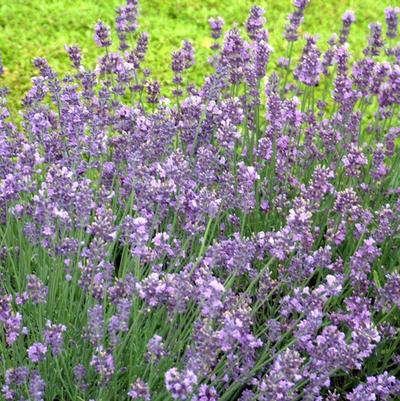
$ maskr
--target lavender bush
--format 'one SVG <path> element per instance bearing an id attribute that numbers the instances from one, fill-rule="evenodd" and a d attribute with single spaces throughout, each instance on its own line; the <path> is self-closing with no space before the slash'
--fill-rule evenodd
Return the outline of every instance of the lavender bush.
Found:
<path id="1" fill-rule="evenodd" d="M 61 79 L 44 58 L 33 61 L 39 72 L 24 100 L 20 117 L 14 124 L 6 106 L 6 89 L 1 90 L 0 129 L 0 335 L 2 399 L 39 401 L 108 400 L 270 401 L 399 400 L 400 322 L 400 153 L 398 148 L 400 89 L 400 47 L 397 43 L 399 8 L 385 9 L 386 29 L 379 23 L 371 24 L 362 59 L 353 60 L 347 41 L 355 16 L 347 11 L 339 35 L 333 35 L 325 52 L 320 51 L 317 36 L 298 34 L 308 0 L 295 0 L 284 34 L 288 52 L 273 66 L 264 10 L 254 5 L 242 31 L 238 26 L 224 32 L 223 18 L 210 18 L 213 55 L 210 60 L 213 71 L 199 88 L 190 82 L 187 72 L 195 62 L 195 47 L 187 41 L 172 56 L 173 92 L 170 98 L 163 97 L 159 83 L 143 65 L 149 35 L 137 31 L 138 4 L 131 0 L 117 10 L 116 27 L 119 49 L 115 51 L 110 27 L 98 21 L 93 36 L 102 54 L 94 71 L 84 67 L 78 46 L 66 46 L 74 73 Z"/>

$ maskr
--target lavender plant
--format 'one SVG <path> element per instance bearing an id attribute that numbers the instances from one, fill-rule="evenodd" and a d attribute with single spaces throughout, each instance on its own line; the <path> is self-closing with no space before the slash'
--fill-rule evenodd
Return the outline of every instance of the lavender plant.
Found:
<path id="1" fill-rule="evenodd" d="M 2 399 L 40 401 L 105 400 L 272 401 L 399 400 L 400 320 L 400 160 L 399 156 L 400 48 L 397 41 L 399 8 L 385 9 L 386 31 L 380 23 L 371 24 L 362 59 L 353 59 L 347 40 L 356 16 L 346 11 L 340 33 L 331 37 L 327 51 L 320 50 L 317 37 L 300 31 L 308 0 L 295 0 L 284 34 L 288 52 L 275 63 L 263 8 L 253 6 L 242 30 L 238 25 L 223 34 L 224 22 L 221 17 L 209 19 L 212 39 L 210 64 L 213 71 L 198 88 L 191 82 L 189 71 L 195 60 L 195 48 L 188 40 L 172 55 L 173 91 L 171 98 L 164 97 L 160 84 L 144 64 L 149 35 L 138 32 L 138 2 L 131 0 L 116 10 L 117 43 L 112 43 L 111 28 L 99 21 L 93 31 L 101 55 L 94 71 L 84 66 L 79 46 L 66 46 L 74 72 L 61 78 L 42 57 L 33 61 L 39 73 L 23 100 L 19 119 L 13 121 L 7 108 L 6 89 L 1 90 L 0 127 L 0 362 Z"/>

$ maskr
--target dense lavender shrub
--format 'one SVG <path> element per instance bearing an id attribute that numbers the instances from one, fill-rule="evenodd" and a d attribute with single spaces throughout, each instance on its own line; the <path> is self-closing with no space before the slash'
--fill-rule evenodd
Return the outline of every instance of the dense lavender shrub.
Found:
<path id="1" fill-rule="evenodd" d="M 343 15 L 341 31 L 330 38 L 326 52 L 320 49 L 317 36 L 300 33 L 308 0 L 295 0 L 284 33 L 288 53 L 276 59 L 269 40 L 264 9 L 254 6 L 243 26 L 225 30 L 222 17 L 210 18 L 212 72 L 199 88 L 190 81 L 190 69 L 195 62 L 195 46 L 186 40 L 172 55 L 172 97 L 166 98 L 159 82 L 143 64 L 150 38 L 138 30 L 138 1 L 130 0 L 116 10 L 116 43 L 112 43 L 112 29 L 99 20 L 93 34 L 101 56 L 94 71 L 85 67 L 79 46 L 65 46 L 74 72 L 61 78 L 43 57 L 33 61 L 39 73 L 22 102 L 20 117 L 14 120 L 7 108 L 6 89 L 0 89 L 0 344 L 1 398 L 13 401 L 131 400 L 142 401 L 281 401 L 400 400 L 400 271 L 400 152 L 399 148 L 400 56 L 398 41 L 398 7 L 385 9 L 385 24 L 371 23 L 362 58 L 355 60 L 347 41 L 356 17 L 350 10 Z"/>

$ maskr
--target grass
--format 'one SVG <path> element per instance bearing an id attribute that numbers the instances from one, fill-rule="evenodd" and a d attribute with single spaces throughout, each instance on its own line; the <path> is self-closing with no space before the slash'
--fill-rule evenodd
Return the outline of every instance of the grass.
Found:
<path id="1" fill-rule="evenodd" d="M 88 65 L 93 65 L 99 52 L 92 40 L 94 23 L 99 18 L 112 25 L 114 16 L 114 10 L 123 0 L 70 0 L 4 0 L 0 5 L 0 49 L 5 67 L 5 73 L 0 83 L 12 89 L 10 100 L 13 108 L 18 107 L 18 101 L 30 86 L 30 78 L 36 74 L 31 60 L 37 56 L 46 57 L 57 71 L 64 72 L 70 68 L 64 49 L 64 44 L 80 44 Z M 222 16 L 230 27 L 236 20 L 240 25 L 244 22 L 252 4 L 256 3 L 266 9 L 272 45 L 282 56 L 282 31 L 287 14 L 292 10 L 291 0 L 252 1 L 248 0 L 141 0 L 141 29 L 151 33 L 150 49 L 147 59 L 147 65 L 164 86 L 168 86 L 171 79 L 169 69 L 171 51 L 178 47 L 183 39 L 189 39 L 196 45 L 197 66 L 192 70 L 192 78 L 198 82 L 207 63 L 208 48 L 211 42 L 207 21 L 210 16 Z M 313 0 L 307 9 L 303 31 L 320 34 L 322 47 L 333 31 L 339 31 L 343 12 L 348 9 L 355 10 L 357 17 L 357 21 L 351 32 L 351 43 L 354 53 L 359 54 L 364 46 L 367 36 L 369 23 L 377 20 L 384 21 L 383 9 L 390 5 L 394 6 L 397 0 Z"/>

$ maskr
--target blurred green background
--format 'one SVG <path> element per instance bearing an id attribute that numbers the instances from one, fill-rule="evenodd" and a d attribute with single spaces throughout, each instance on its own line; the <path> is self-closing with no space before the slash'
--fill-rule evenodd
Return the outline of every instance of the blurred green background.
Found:
<path id="1" fill-rule="evenodd" d="M 57 71 L 64 72 L 70 68 L 64 49 L 64 44 L 77 44 L 82 48 L 86 65 L 93 65 L 100 52 L 93 43 L 93 26 L 99 18 L 109 24 L 113 24 L 115 8 L 124 0 L 2 0 L 0 4 L 0 48 L 6 73 L 0 80 L 0 84 L 8 86 L 11 91 L 11 104 L 15 105 L 30 85 L 30 79 L 35 73 L 32 63 L 33 57 L 44 56 Z M 210 53 L 208 49 L 211 42 L 207 20 L 211 16 L 222 16 L 230 28 L 235 21 L 241 24 L 245 21 L 251 6 L 257 4 L 266 9 L 267 26 L 271 34 L 271 42 L 275 50 L 275 55 L 280 56 L 286 46 L 282 36 L 282 31 L 287 15 L 293 8 L 290 0 L 251 1 L 247 0 L 142 0 L 140 6 L 140 29 L 150 33 L 150 49 L 146 64 L 165 87 L 171 79 L 169 69 L 171 51 L 178 47 L 183 39 L 187 39 L 195 43 L 197 63 L 190 76 L 199 83 L 207 66 L 207 57 Z M 378 21 L 384 22 L 384 8 L 390 5 L 394 6 L 398 0 L 312 0 L 306 11 L 305 21 L 301 31 L 320 35 L 322 49 L 332 32 L 339 31 L 343 12 L 350 8 L 356 12 L 357 20 L 351 31 L 351 44 L 353 53 L 360 54 L 367 40 L 369 22 Z M 301 44 L 297 44 L 297 50 L 301 50 Z"/>

